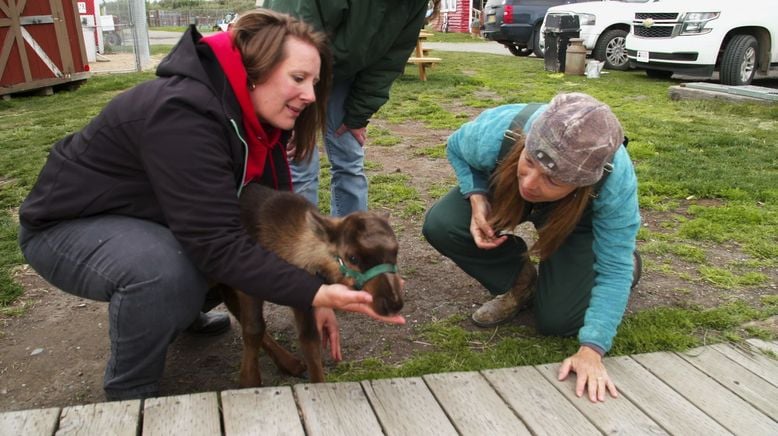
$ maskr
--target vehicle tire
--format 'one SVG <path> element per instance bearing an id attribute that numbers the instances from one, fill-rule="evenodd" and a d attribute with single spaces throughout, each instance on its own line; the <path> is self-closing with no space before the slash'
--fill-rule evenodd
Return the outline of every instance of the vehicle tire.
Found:
<path id="1" fill-rule="evenodd" d="M 620 29 L 612 29 L 601 35 L 596 44 L 592 54 L 595 59 L 605 62 L 604 67 L 608 69 L 617 70 L 625 70 L 629 69 L 629 61 L 625 46 L 625 38 L 628 32 Z"/>
<path id="2" fill-rule="evenodd" d="M 120 46 L 122 42 L 121 37 L 117 32 L 111 32 L 105 34 L 106 38 L 106 43 L 109 45 L 116 47 Z"/>
<path id="3" fill-rule="evenodd" d="M 657 70 L 651 69 L 646 69 L 645 72 L 648 77 L 655 79 L 670 79 L 673 73 L 672 71 Z"/>
<path id="4" fill-rule="evenodd" d="M 722 84 L 729 85 L 749 85 L 754 77 L 757 67 L 757 63 L 758 43 L 755 37 L 748 35 L 734 35 L 726 47 L 722 59 L 720 71 L 720 80 Z"/>
<path id="5" fill-rule="evenodd" d="M 540 24 L 537 24 L 534 29 L 532 38 L 533 44 L 533 48 L 532 50 L 536 57 L 540 58 L 544 58 L 544 50 L 540 46 Z"/>
<path id="6" fill-rule="evenodd" d="M 507 44 L 505 45 L 512 54 L 516 56 L 523 57 L 529 56 L 532 52 L 532 50 L 526 47 L 519 47 L 513 44 Z"/>

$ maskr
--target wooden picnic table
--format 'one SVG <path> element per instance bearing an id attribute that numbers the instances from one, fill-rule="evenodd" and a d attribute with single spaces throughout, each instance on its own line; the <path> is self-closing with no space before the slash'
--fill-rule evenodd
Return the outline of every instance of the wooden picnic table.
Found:
<path id="1" fill-rule="evenodd" d="M 620 397 L 599 405 L 573 395 L 574 377 L 560 383 L 556 378 L 558 363 L 470 372 L 432 374 L 419 377 L 246 389 L 66 407 L 0 413 L 0 435 L 216 435 L 425 435 L 534 435 L 587 434 L 756 435 L 778 435 L 778 343 L 751 339 L 746 348 L 721 343 L 680 353 L 664 352 L 606 358 L 607 369 L 618 384 Z"/>
<path id="2" fill-rule="evenodd" d="M 423 48 L 422 42 L 433 35 L 427 32 L 421 31 L 418 38 L 414 53 L 414 56 L 409 57 L 407 62 L 418 66 L 420 80 L 425 81 L 427 80 L 426 73 L 427 68 L 431 68 L 435 64 L 441 62 L 442 58 L 432 57 L 428 56 L 429 49 Z"/>

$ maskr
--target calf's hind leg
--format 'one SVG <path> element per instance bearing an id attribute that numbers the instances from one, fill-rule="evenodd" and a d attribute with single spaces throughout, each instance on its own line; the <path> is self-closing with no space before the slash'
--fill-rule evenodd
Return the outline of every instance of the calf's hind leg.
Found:
<path id="1" fill-rule="evenodd" d="M 265 331 L 262 342 L 262 346 L 274 362 L 278 368 L 288 374 L 299 377 L 303 375 L 306 369 L 306 365 L 300 360 L 279 344 Z"/>

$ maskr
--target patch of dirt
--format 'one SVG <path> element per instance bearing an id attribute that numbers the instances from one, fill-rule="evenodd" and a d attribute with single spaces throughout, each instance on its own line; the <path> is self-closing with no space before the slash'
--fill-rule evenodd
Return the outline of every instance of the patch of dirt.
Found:
<path id="1" fill-rule="evenodd" d="M 137 68 L 135 54 L 133 53 L 123 53 L 114 53 L 102 54 L 98 56 L 96 61 L 89 64 L 91 72 L 99 74 L 103 73 L 130 72 L 136 71 Z M 150 70 L 155 68 L 164 56 L 163 54 L 151 55 L 149 64 L 145 66 L 145 69 Z"/>
<path id="2" fill-rule="evenodd" d="M 104 366 L 108 356 L 107 304 L 77 298 L 53 288 L 26 266 L 17 271 L 16 277 L 26 291 L 16 304 L 23 316 L 0 315 L 0 412 L 43 407 L 60 407 L 104 401 L 102 385 Z M 400 363 L 414 353 L 428 351 L 430 346 L 414 339 L 421 325 L 456 315 L 467 316 L 489 297 L 480 285 L 431 248 L 421 237 L 422 215 L 406 219 L 395 216 L 391 218 L 401 245 L 399 265 L 406 279 L 406 326 L 387 326 L 353 314 L 339 314 L 344 359 L 350 362 L 377 356 L 389 363 Z M 174 395 L 236 388 L 241 344 L 239 328 L 234 320 L 232 330 L 223 336 L 204 338 L 183 334 L 170 345 L 161 395 Z M 761 295 L 776 293 L 777 272 L 762 271 L 771 278 L 768 284 L 757 289 L 727 290 L 714 287 L 700 280 L 695 266 L 676 259 L 644 254 L 645 271 L 640 284 L 632 294 L 628 311 L 633 312 L 652 307 L 670 305 L 711 307 L 734 300 L 757 301 Z M 427 189 L 435 185 L 453 184 L 455 179 L 447 161 L 418 155 L 417 150 L 444 143 L 450 131 L 426 129 L 419 123 L 390 124 L 377 120 L 378 124 L 404 140 L 401 144 L 389 147 L 367 146 L 367 159 L 378 164 L 372 174 L 406 173 L 428 206 L 434 202 Z M 270 306 L 267 317 L 269 327 L 282 344 L 296 350 L 294 326 L 286 308 Z M 729 246 L 704 246 L 712 263 L 724 265 L 733 259 L 748 257 Z M 304 380 L 287 378 L 263 355 L 261 362 L 265 385 L 298 383 Z M 644 225 L 655 231 L 661 231 L 663 223 L 672 220 L 673 213 L 643 213 Z M 512 322 L 531 325 L 532 315 L 524 314 Z M 673 273 L 666 273 L 657 266 L 671 263 Z M 328 360 L 325 364 L 331 369 L 335 364 Z"/>

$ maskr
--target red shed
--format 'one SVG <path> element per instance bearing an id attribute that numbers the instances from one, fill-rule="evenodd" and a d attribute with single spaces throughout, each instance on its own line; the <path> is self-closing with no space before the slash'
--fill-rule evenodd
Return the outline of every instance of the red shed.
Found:
<path id="1" fill-rule="evenodd" d="M 83 80 L 89 77 L 89 70 L 80 21 L 75 0 L 0 0 L 0 95 L 42 88 Z"/>
<path id="2" fill-rule="evenodd" d="M 440 13 L 436 22 L 431 23 L 437 31 L 457 33 L 467 33 L 471 31 L 471 23 L 474 19 L 478 20 L 480 16 L 485 0 L 441 0 L 440 7 Z"/>

